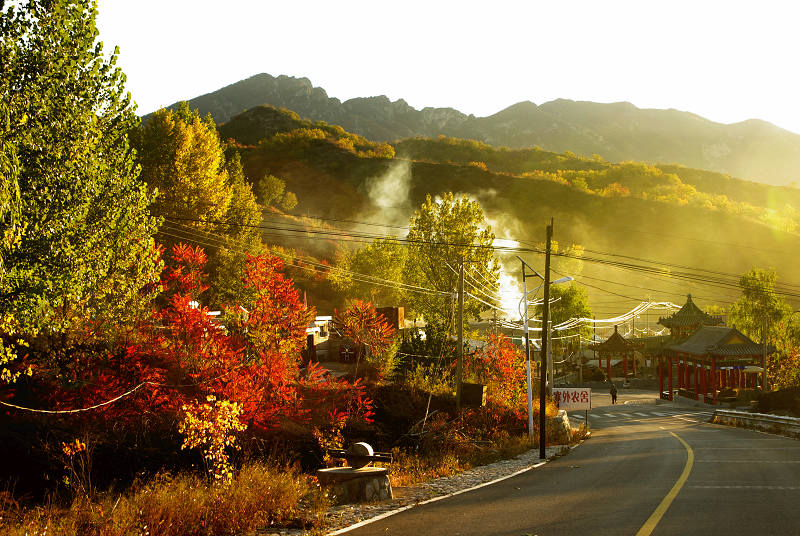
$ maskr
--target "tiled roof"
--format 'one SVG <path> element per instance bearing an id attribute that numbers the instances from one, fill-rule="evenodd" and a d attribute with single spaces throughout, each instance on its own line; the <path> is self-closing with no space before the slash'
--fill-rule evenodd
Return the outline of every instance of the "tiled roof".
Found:
<path id="1" fill-rule="evenodd" d="M 677 352 L 694 355 L 738 356 L 745 355 L 760 355 L 763 351 L 762 345 L 756 343 L 734 328 L 722 326 L 703 326 L 698 329 L 687 339 L 680 343 L 669 345 L 668 349 Z M 774 347 L 768 347 L 768 353 L 774 352 Z"/>
<path id="2" fill-rule="evenodd" d="M 694 303 L 690 295 L 688 295 L 687 300 L 683 307 L 671 316 L 659 319 L 658 323 L 666 327 L 670 328 L 682 326 L 692 326 L 699 325 L 714 326 L 723 323 L 720 318 L 709 315 L 698 308 Z"/>
<path id="3" fill-rule="evenodd" d="M 589 345 L 589 348 L 600 352 L 611 353 L 629 352 L 639 347 L 641 345 L 630 341 L 621 336 L 618 332 L 618 327 L 615 325 L 615 331 L 607 340 L 601 343 Z"/>

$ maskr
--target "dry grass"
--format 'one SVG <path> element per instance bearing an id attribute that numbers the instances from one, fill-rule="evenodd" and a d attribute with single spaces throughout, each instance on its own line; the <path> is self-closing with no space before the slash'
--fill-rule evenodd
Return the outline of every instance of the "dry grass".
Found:
<path id="1" fill-rule="evenodd" d="M 444 476 L 449 476 L 475 467 L 489 464 L 500 460 L 513 458 L 535 447 L 537 443 L 526 436 L 506 436 L 499 437 L 490 444 L 465 444 L 456 451 L 441 451 L 437 456 L 423 455 L 397 449 L 393 451 L 394 460 L 391 466 L 390 479 L 393 487 L 409 486 Z"/>
<path id="2" fill-rule="evenodd" d="M 195 475 L 161 476 L 120 496 L 102 496 L 95 501 L 77 500 L 68 508 L 45 506 L 23 511 L 13 505 L 4 507 L 0 519 L 0 533 L 11 536 L 121 536 L 125 535 L 180 536 L 232 535 L 269 527 L 299 527 L 307 529 L 318 527 L 328 506 L 327 498 L 311 480 L 293 470 L 272 468 L 261 464 L 249 464 L 241 470 L 230 486 L 211 485 Z"/>

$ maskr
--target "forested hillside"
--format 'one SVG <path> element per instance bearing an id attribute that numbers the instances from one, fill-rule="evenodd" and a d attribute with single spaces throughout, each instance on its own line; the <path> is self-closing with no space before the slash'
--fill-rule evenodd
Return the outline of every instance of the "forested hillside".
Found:
<path id="1" fill-rule="evenodd" d="M 266 104 L 290 109 L 305 117 L 337 124 L 352 132 L 376 141 L 393 141 L 416 136 L 435 137 L 439 135 L 480 140 L 495 146 L 521 148 L 537 146 L 556 152 L 571 151 L 588 157 L 597 154 L 610 161 L 632 160 L 653 163 L 676 163 L 694 168 L 708 169 L 771 184 L 790 184 L 800 180 L 800 136 L 763 121 L 751 120 L 729 125 L 717 123 L 691 113 L 675 110 L 640 109 L 627 102 L 606 104 L 559 99 L 539 105 L 529 102 L 520 102 L 487 117 L 475 117 L 451 108 L 426 108 L 417 110 L 401 99 L 392 102 L 385 95 L 342 101 L 328 96 L 324 89 L 315 86 L 306 78 L 260 74 L 190 100 L 190 107 L 199 109 L 201 115 L 211 114 L 216 122 L 225 122 L 249 108 Z"/>
<path id="2" fill-rule="evenodd" d="M 715 173 L 676 166 L 653 166 L 632 162 L 619 164 L 536 149 L 516 150 L 495 148 L 479 142 L 447 138 L 402 140 L 391 147 L 368 142 L 335 126 L 303 120 L 291 112 L 264 107 L 247 112 L 220 127 L 222 138 L 237 140 L 229 150 L 239 151 L 248 177 L 270 174 L 282 177 L 301 198 L 296 213 L 341 221 L 330 225 L 357 233 L 366 229 L 351 222 L 367 222 L 402 227 L 427 196 L 451 191 L 467 195 L 481 202 L 498 237 L 514 239 L 524 246 L 542 243 L 545 223 L 555 217 L 556 239 L 563 244 L 579 244 L 591 251 L 648 258 L 739 274 L 754 265 L 773 266 L 789 281 L 794 274 L 791 253 L 800 242 L 794 232 L 799 222 L 795 208 L 800 202 L 796 189 L 765 186 Z M 725 301 L 728 291 L 627 272 L 584 261 L 570 268 L 582 270 L 587 282 L 592 299 L 609 298 L 608 290 L 626 296 L 676 299 L 691 291 L 701 298 L 715 298 Z M 282 232 L 288 244 L 329 256 L 335 243 L 313 234 L 298 239 L 297 234 Z M 393 227 L 371 228 L 370 234 L 403 233 Z M 362 244 L 341 240 L 337 243 L 356 247 Z"/>

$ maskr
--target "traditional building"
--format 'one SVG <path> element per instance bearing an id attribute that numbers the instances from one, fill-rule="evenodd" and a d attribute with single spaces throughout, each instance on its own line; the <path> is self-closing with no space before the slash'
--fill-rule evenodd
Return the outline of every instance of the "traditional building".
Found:
<path id="1" fill-rule="evenodd" d="M 695 305 L 690 294 L 688 294 L 686 302 L 682 308 L 671 316 L 659 319 L 658 323 L 664 326 L 670 330 L 670 336 L 673 341 L 678 341 L 686 339 L 699 328 L 702 326 L 714 326 L 723 324 L 723 320 L 719 317 L 711 316 L 704 312 Z"/>
<path id="2" fill-rule="evenodd" d="M 632 368 L 633 376 L 636 376 L 636 366 L 635 351 L 640 345 L 626 339 L 619 334 L 617 325 L 615 325 L 613 334 L 605 342 L 589 345 L 589 348 L 597 352 L 599 365 L 602 370 L 602 365 L 603 357 L 606 357 L 607 371 L 607 377 L 611 380 L 611 357 L 621 357 L 623 364 L 623 376 L 627 380 L 628 370 L 627 364 L 629 356 L 632 360 Z"/>
<path id="3" fill-rule="evenodd" d="M 724 326 L 721 319 L 704 313 L 693 302 L 689 294 L 686 304 L 670 317 L 658 319 L 660 324 L 670 329 L 671 334 L 658 351 L 660 392 L 663 398 L 674 399 L 673 377 L 677 375 L 677 390 L 680 395 L 716 404 L 719 390 L 731 387 L 754 388 L 764 385 L 764 358 L 775 349 L 758 344 L 736 329 Z M 664 378 L 665 368 L 668 381 L 668 392 L 664 393 Z M 756 376 L 762 374 L 760 386 Z"/>

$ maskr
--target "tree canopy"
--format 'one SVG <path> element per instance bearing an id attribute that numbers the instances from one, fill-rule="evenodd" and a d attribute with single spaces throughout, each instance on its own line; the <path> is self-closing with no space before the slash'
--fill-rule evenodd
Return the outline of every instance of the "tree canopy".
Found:
<path id="1" fill-rule="evenodd" d="M 732 305 L 729 314 L 733 325 L 738 329 L 758 342 L 763 341 L 765 336 L 769 340 L 774 340 L 775 330 L 778 323 L 791 313 L 791 308 L 775 291 L 777 276 L 776 271 L 754 268 L 741 276 L 739 283 L 742 293 L 741 297 Z M 766 323 L 767 331 L 763 330 Z"/>
<path id="2" fill-rule="evenodd" d="M 455 199 L 453 193 L 447 193 L 435 201 L 429 194 L 420 209 L 415 211 L 410 221 L 408 237 L 408 257 L 404 271 L 404 281 L 439 292 L 437 293 L 409 293 L 408 300 L 411 307 L 426 319 L 449 327 L 453 326 L 453 292 L 457 291 L 459 263 L 463 262 L 465 271 L 482 283 L 473 285 L 485 286 L 490 292 L 496 292 L 498 286 L 499 266 L 492 247 L 495 237 L 478 202 L 467 198 Z M 477 318 L 489 307 L 469 295 L 464 300 L 464 319 Z M 465 291 L 473 295 L 481 295 L 477 291 L 465 283 Z"/>
<path id="3" fill-rule="evenodd" d="M 152 208 L 154 213 L 165 218 L 182 221 L 191 226 L 202 229 L 213 229 L 224 219 L 231 202 L 232 192 L 228 185 L 228 172 L 225 166 L 224 150 L 213 121 L 201 119 L 197 111 L 190 111 L 184 102 L 178 111 L 163 109 L 156 111 L 149 120 L 136 131 L 134 137 L 142 172 L 141 177 L 153 192 L 159 193 Z"/>
<path id="4" fill-rule="evenodd" d="M 0 157 L 4 271 L 0 293 L 0 306 L 4 314 L 14 314 L 20 330 L 31 336 L 46 327 L 47 334 L 64 333 L 74 322 L 91 318 L 94 326 L 103 325 L 104 319 L 127 317 L 140 309 L 140 288 L 157 279 L 157 256 L 153 255 L 156 220 L 148 213 L 149 195 L 137 178 L 138 173 L 127 135 L 138 121 L 124 86 L 124 75 L 116 65 L 117 51 L 106 57 L 95 26 L 96 4 L 89 0 L 34 0 L 9 6 L 0 18 L 0 95 L 3 129 Z"/>

